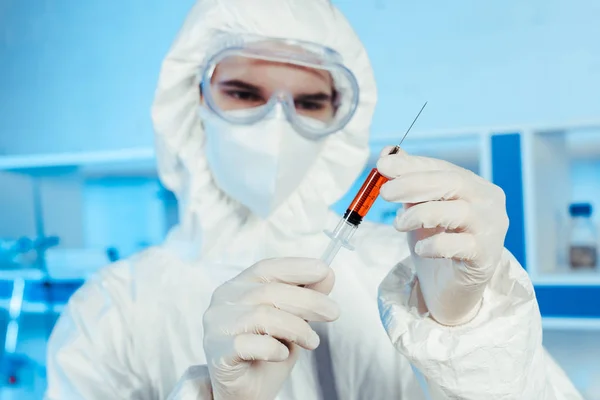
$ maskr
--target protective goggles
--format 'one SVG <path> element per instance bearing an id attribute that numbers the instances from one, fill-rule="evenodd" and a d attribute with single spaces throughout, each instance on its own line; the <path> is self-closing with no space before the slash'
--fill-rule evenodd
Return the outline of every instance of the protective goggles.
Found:
<path id="1" fill-rule="evenodd" d="M 359 101 L 359 91 L 356 79 L 350 70 L 342 64 L 341 56 L 331 49 L 311 43 L 289 40 L 229 36 L 213 53 L 201 73 L 201 92 L 206 106 L 223 119 L 235 124 L 252 124 L 270 115 L 276 106 L 280 106 L 287 118 L 301 134 L 313 138 L 320 138 L 342 129 L 354 115 Z"/>

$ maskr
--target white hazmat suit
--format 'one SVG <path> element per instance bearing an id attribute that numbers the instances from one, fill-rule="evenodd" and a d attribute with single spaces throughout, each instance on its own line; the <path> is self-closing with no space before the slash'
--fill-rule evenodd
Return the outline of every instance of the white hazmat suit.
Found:
<path id="1" fill-rule="evenodd" d="M 194 7 L 163 64 L 153 110 L 160 177 L 166 186 L 176 193 L 180 206 L 180 224 L 171 231 L 165 243 L 101 270 L 74 295 L 51 336 L 48 353 L 48 399 L 208 399 L 212 397 L 203 344 L 204 336 L 203 318 L 215 289 L 258 261 L 274 257 L 319 257 L 329 240 L 322 232 L 340 219 L 328 209 L 347 191 L 363 169 L 369 153 L 368 134 L 376 99 L 375 81 L 366 51 L 344 17 L 325 0 L 200 0 Z M 454 293 L 460 293 L 463 284 L 471 284 L 478 297 L 472 305 L 464 299 L 469 315 L 452 315 L 452 295 L 438 290 L 437 276 L 415 275 L 415 268 L 431 272 L 449 260 L 424 260 L 443 253 L 441 247 L 418 245 L 411 256 L 408 236 L 389 227 L 363 222 L 355 237 L 356 251 L 342 250 L 332 264 L 337 279 L 330 297 L 338 304 L 342 314 L 335 322 L 319 324 L 321 346 L 314 352 L 304 350 L 278 395 L 277 399 L 425 399 L 427 391 L 433 399 L 580 399 L 574 387 L 542 347 L 541 318 L 530 281 L 516 260 L 503 248 L 484 260 L 493 260 L 480 282 L 468 273 L 469 283 L 464 283 L 456 272 Z M 337 50 L 358 81 L 361 98 L 353 118 L 342 130 L 326 138 L 297 187 L 262 218 L 226 194 L 215 184 L 214 163 L 207 160 L 205 133 L 199 115 L 198 74 L 217 31 L 301 40 L 322 44 Z M 427 170 L 448 169 L 446 178 L 464 178 L 464 172 L 433 160 L 415 158 L 412 164 Z M 407 199 L 396 196 L 392 184 L 381 195 L 393 201 L 421 203 L 420 196 Z M 379 165 L 390 176 L 403 175 L 398 159 Z M 410 229 L 419 215 L 417 211 L 401 216 L 396 225 Z M 427 315 L 421 292 L 433 314 L 448 318 L 444 326 Z M 286 157 L 280 157 L 276 169 L 293 160 L 294 152 L 287 150 Z M 473 259 L 484 253 L 485 247 L 473 242 Z M 425 383 L 421 386 L 412 365 L 423 374 Z M 469 176 L 471 194 L 476 192 L 475 178 Z M 244 163 L 244 153 L 230 162 Z"/>

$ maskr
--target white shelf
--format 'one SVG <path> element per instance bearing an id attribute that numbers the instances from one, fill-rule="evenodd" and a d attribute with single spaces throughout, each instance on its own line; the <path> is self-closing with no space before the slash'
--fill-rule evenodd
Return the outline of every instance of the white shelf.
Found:
<path id="1" fill-rule="evenodd" d="M 591 159 L 600 159 L 600 125 L 593 128 L 584 130 L 572 131 L 565 133 L 565 140 L 568 152 L 572 160 Z"/>
<path id="2" fill-rule="evenodd" d="M 10 281 L 21 278 L 28 282 L 40 282 L 44 280 L 44 275 L 40 270 L 31 268 L 26 268 L 22 269 L 0 270 L 0 280 L 6 281 Z M 22 307 L 22 313 L 41 314 L 50 311 L 48 305 L 42 302 L 36 302 L 25 300 L 23 300 Z M 57 313 L 61 313 L 65 306 L 63 303 L 55 303 L 52 308 L 52 312 Z M 0 299 L 0 309 L 8 309 L 10 305 L 10 298 L 3 299 Z M 60 280 L 52 279 L 49 281 L 56 283 L 60 283 Z"/>
<path id="3" fill-rule="evenodd" d="M 588 318 L 557 318 L 554 317 L 550 318 L 542 318 L 542 325 L 543 329 L 547 331 L 552 330 L 564 330 L 587 331 L 600 331 L 600 319 Z"/>
<path id="4" fill-rule="evenodd" d="M 15 156 L 0 156 L 0 171 L 25 171 L 33 169 L 37 169 L 67 167 L 89 168 L 91 170 L 95 167 L 101 166 L 122 165 L 120 166 L 133 165 L 147 165 L 154 162 L 155 158 L 155 153 L 153 147 L 143 148 L 136 148 L 107 151 L 89 152 L 81 152 L 54 154 L 46 154 Z"/>
<path id="5" fill-rule="evenodd" d="M 592 120 L 575 121 L 562 124 L 556 124 L 552 125 L 544 124 L 502 125 L 496 126 L 488 126 L 470 127 L 454 129 L 420 130 L 416 128 L 411 131 L 406 140 L 418 138 L 421 139 L 458 138 L 466 136 L 519 133 L 524 131 L 539 132 L 574 131 L 583 131 L 593 129 L 600 127 L 600 119 Z M 399 131 L 391 134 L 379 135 L 372 139 L 372 143 L 378 143 L 395 144 L 404 134 L 405 132 Z"/>
<path id="6" fill-rule="evenodd" d="M 25 155 L 11 155 L 0 156 L 0 170 L 16 170 L 38 168 L 63 167 L 74 166 L 78 167 L 103 164 L 155 161 L 155 152 L 153 147 L 139 147 L 135 148 L 100 151 Z M 557 125 L 519 125 L 474 127 L 459 129 L 446 129 L 422 131 L 416 129 L 408 135 L 406 144 L 417 143 L 426 140 L 438 139 L 446 142 L 453 139 L 461 139 L 477 137 L 485 137 L 491 134 L 505 134 L 524 131 L 535 132 L 588 131 L 600 128 L 600 120 L 594 121 L 581 121 Z M 383 135 L 372 138 L 370 147 L 374 149 L 397 143 L 404 133 L 400 131 L 396 133 Z M 600 141 L 594 139 L 594 135 L 585 135 L 574 141 L 575 151 L 589 152 L 591 142 L 594 148 L 600 149 Z"/>
<path id="7" fill-rule="evenodd" d="M 29 282 L 40 282 L 44 280 L 44 275 L 41 270 L 33 268 L 24 268 L 22 269 L 0 269 L 0 280 L 7 281 L 12 281 L 18 279 L 23 279 Z"/>
<path id="8" fill-rule="evenodd" d="M 22 306 L 22 313 L 39 314 L 47 313 L 50 309 L 47 304 L 37 302 L 23 301 Z M 65 309 L 65 304 L 54 304 L 52 308 L 52 313 L 60 313 Z M 10 303 L 10 299 L 0 299 L 0 309 L 8 310 Z"/>
<path id="9" fill-rule="evenodd" d="M 87 279 L 91 274 L 90 270 L 78 269 L 66 266 L 62 270 L 57 267 L 54 267 L 55 271 L 47 277 L 45 275 L 41 270 L 33 268 L 13 269 L 0 269 L 0 281 L 13 281 L 17 279 L 22 279 L 28 282 L 42 282 L 46 280 L 51 283 L 61 284 L 59 283 L 79 281 Z M 108 261 L 100 266 L 102 267 L 108 265 Z M 99 269 L 100 267 L 94 269 Z"/>
<path id="10" fill-rule="evenodd" d="M 529 276 L 535 286 L 600 286 L 600 272 L 572 272 L 570 273 L 552 273 L 538 274 L 534 273 Z"/>

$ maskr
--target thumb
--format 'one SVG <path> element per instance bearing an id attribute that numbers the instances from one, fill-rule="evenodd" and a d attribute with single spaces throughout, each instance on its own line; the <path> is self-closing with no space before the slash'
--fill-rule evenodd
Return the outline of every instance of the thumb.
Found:
<path id="1" fill-rule="evenodd" d="M 324 279 L 319 282 L 306 286 L 306 288 L 312 289 L 324 294 L 329 294 L 333 288 L 335 281 L 335 273 L 330 267 L 328 273 Z"/>

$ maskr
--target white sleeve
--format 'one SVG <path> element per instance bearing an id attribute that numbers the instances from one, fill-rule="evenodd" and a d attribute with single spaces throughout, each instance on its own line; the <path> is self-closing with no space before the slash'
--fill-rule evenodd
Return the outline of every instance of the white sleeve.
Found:
<path id="1" fill-rule="evenodd" d="M 135 321 L 133 306 L 134 283 L 129 266 L 123 261 L 102 270 L 82 286 L 71 298 L 55 327 L 48 343 L 47 362 L 47 376 L 48 386 L 45 395 L 46 400 L 71 399 L 148 399 L 157 397 L 156 390 L 153 386 L 150 378 L 144 376 L 143 360 L 136 357 L 135 340 L 130 330 Z M 196 367 L 189 370 L 182 378 L 170 398 L 180 400 L 211 400 L 209 375 L 200 375 L 202 368 Z"/>
<path id="2" fill-rule="evenodd" d="M 47 354 L 47 376 L 48 384 L 45 399 L 75 399 L 142 398 L 151 389 L 145 386 L 143 377 L 135 370 L 134 343 L 129 330 L 132 314 L 131 289 L 131 276 L 129 268 L 123 261 L 103 269 L 87 281 L 72 297 L 56 324 L 49 340 Z"/>
<path id="3" fill-rule="evenodd" d="M 379 308 L 381 320 L 393 344 L 424 376 L 427 381 L 432 399 L 458 398 L 467 400 L 476 399 L 497 399 L 582 400 L 581 396 L 561 369 L 543 348 L 541 318 L 533 287 L 525 271 L 509 252 L 505 250 L 501 264 L 492 280 L 486 289 L 481 307 L 475 318 L 465 325 L 450 327 L 440 325 L 428 316 L 423 299 L 419 297 L 418 282 L 408 259 L 393 269 L 379 286 Z"/>

